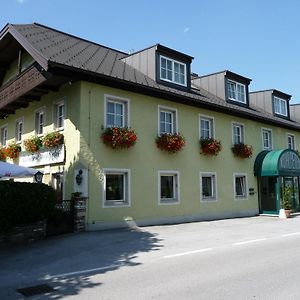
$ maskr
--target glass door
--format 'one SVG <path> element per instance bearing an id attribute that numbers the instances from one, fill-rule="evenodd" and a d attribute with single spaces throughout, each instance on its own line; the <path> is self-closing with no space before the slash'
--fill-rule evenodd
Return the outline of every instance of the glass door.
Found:
<path id="1" fill-rule="evenodd" d="M 279 210 L 279 208 L 276 195 L 277 195 L 276 190 L 277 177 L 260 177 L 260 192 L 259 196 L 260 200 L 260 210 L 262 213 L 271 214 L 277 214 Z"/>

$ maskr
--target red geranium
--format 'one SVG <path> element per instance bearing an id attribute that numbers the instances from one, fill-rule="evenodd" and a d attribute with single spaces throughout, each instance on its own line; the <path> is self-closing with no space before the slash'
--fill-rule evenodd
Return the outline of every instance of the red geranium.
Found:
<path id="1" fill-rule="evenodd" d="M 6 149 L 4 148 L 0 148 L 0 161 L 5 161 L 7 156 L 6 151 Z"/>
<path id="2" fill-rule="evenodd" d="M 6 156 L 12 159 L 18 158 L 21 151 L 21 146 L 13 142 L 14 143 L 9 144 L 5 149 L 5 152 Z"/>
<path id="3" fill-rule="evenodd" d="M 207 155 L 214 155 L 216 156 L 222 149 L 221 141 L 216 140 L 212 138 L 203 138 L 205 139 L 200 139 L 200 144 L 202 152 L 200 153 Z"/>
<path id="4" fill-rule="evenodd" d="M 119 149 L 128 148 L 132 147 L 135 143 L 137 139 L 137 136 L 134 130 L 124 127 L 125 128 L 115 127 L 110 127 L 112 128 L 108 128 L 102 133 L 101 138 L 104 144 L 105 144 L 109 146 L 114 149 Z"/>
<path id="5" fill-rule="evenodd" d="M 235 156 L 243 158 L 249 158 L 251 157 L 253 153 L 253 149 L 251 145 L 247 145 L 242 143 L 237 143 L 239 144 L 235 144 L 231 149 Z"/>
<path id="6" fill-rule="evenodd" d="M 156 140 L 157 147 L 162 150 L 166 151 L 170 153 L 175 153 L 180 150 L 182 150 L 182 149 L 186 142 L 185 141 L 184 137 L 179 133 L 172 134 L 168 133 L 164 133 L 157 137 Z"/>

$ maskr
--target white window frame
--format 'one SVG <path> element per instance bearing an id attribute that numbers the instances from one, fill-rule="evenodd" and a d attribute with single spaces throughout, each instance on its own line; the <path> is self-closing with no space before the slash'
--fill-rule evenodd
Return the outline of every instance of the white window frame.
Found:
<path id="1" fill-rule="evenodd" d="M 295 135 L 290 133 L 287 133 L 287 148 L 292 150 L 296 150 L 296 144 Z M 292 138 L 292 141 L 293 147 L 290 148 L 289 146 L 290 142 L 289 144 L 289 138 Z"/>
<path id="2" fill-rule="evenodd" d="M 56 131 L 60 131 L 65 129 L 66 110 L 66 97 L 64 97 L 60 99 L 55 101 L 53 104 L 54 105 L 53 110 L 53 120 L 54 130 Z M 63 125 L 61 126 L 59 126 L 59 116 L 58 111 L 59 113 L 59 107 L 62 106 L 64 107 L 63 116 Z"/>
<path id="3" fill-rule="evenodd" d="M 177 133 L 178 133 L 178 114 L 177 109 L 172 108 L 170 107 L 159 105 L 158 106 L 158 135 L 164 134 L 166 132 L 161 132 L 160 129 L 160 113 L 163 112 L 171 113 L 172 115 L 172 134 Z"/>
<path id="4" fill-rule="evenodd" d="M 103 173 L 102 194 L 102 207 L 105 208 L 126 207 L 130 207 L 131 205 L 131 174 L 130 169 L 119 169 L 109 168 L 105 168 L 103 169 Z M 124 201 L 116 200 L 106 200 L 106 178 L 107 174 L 116 175 L 123 175 L 125 180 L 124 189 L 123 194 L 124 192 L 125 199 Z"/>
<path id="5" fill-rule="evenodd" d="M 158 173 L 158 205 L 173 205 L 180 204 L 180 178 L 179 173 L 178 171 L 170 170 L 159 170 Z M 171 199 L 169 198 L 165 200 L 162 198 L 161 197 L 161 177 L 163 176 L 172 176 L 174 177 L 173 184 L 173 193 L 175 196 L 176 197 Z"/>
<path id="6" fill-rule="evenodd" d="M 46 121 L 46 108 L 44 107 L 38 108 L 40 109 L 35 110 L 34 120 L 35 124 L 35 134 L 38 136 L 42 136 L 44 134 L 44 130 Z M 43 126 L 41 134 L 39 131 L 40 124 L 39 121 L 40 121 L 40 117 L 41 113 L 43 116 Z"/>
<path id="7" fill-rule="evenodd" d="M 272 129 L 268 128 L 261 128 L 262 145 L 262 149 L 265 150 L 272 150 L 273 148 L 273 138 Z M 265 141 L 264 137 L 264 133 L 268 133 L 269 135 L 270 140 L 269 141 L 270 146 L 269 147 L 265 147 L 265 145 L 264 141 Z"/>
<path id="8" fill-rule="evenodd" d="M 2 147 L 5 147 L 8 143 L 7 144 L 8 138 L 8 124 L 6 124 L 0 127 L 0 139 L 1 137 L 0 143 Z M 3 133 L 6 132 L 6 134 Z"/>
<path id="9" fill-rule="evenodd" d="M 200 172 L 200 202 L 216 202 L 218 198 L 217 187 L 217 176 L 216 172 Z M 202 178 L 205 177 L 210 177 L 212 181 L 212 195 L 213 196 L 209 197 L 203 195 L 202 184 Z"/>
<path id="10" fill-rule="evenodd" d="M 21 143 L 23 138 L 24 130 L 24 117 L 22 117 L 18 118 L 15 122 L 15 139 L 16 143 Z M 19 124 L 22 123 L 22 130 L 20 140 L 19 137 L 19 133 L 20 135 L 19 128 Z"/>
<path id="11" fill-rule="evenodd" d="M 232 122 L 232 144 L 234 145 L 236 144 L 235 141 L 234 127 L 239 127 L 241 130 L 241 139 L 240 143 L 245 143 L 245 125 L 242 123 L 236 122 Z"/>
<path id="12" fill-rule="evenodd" d="M 288 115 L 288 109 L 287 100 L 274 96 L 274 112 L 275 114 L 287 117 Z M 285 112 L 286 113 L 282 112 L 282 105 L 284 106 Z M 279 109 L 278 110 L 278 111 L 275 110 Z M 276 103 L 277 101 L 277 105 Z"/>
<path id="13" fill-rule="evenodd" d="M 248 192 L 248 174 L 246 173 L 234 173 L 233 176 L 233 189 L 234 199 L 237 200 L 248 200 L 249 193 Z M 236 193 L 236 178 L 238 177 L 244 177 L 245 179 L 245 195 L 243 196 L 237 196 Z"/>
<path id="14" fill-rule="evenodd" d="M 202 131 L 201 120 L 204 120 L 209 122 L 209 138 L 214 138 L 215 136 L 215 126 L 214 117 L 209 116 L 205 115 L 199 114 L 199 139 L 203 138 L 202 137 Z"/>
<path id="15" fill-rule="evenodd" d="M 109 102 L 113 102 L 118 104 L 122 104 L 123 106 L 124 115 L 123 119 L 123 123 L 121 127 L 130 127 L 130 101 L 128 98 L 124 98 L 112 95 L 104 95 L 104 127 L 106 128 L 113 127 L 115 126 L 107 125 L 107 103 Z"/>
<path id="16" fill-rule="evenodd" d="M 228 99 L 235 102 L 246 104 L 247 102 L 246 87 L 245 85 L 235 81 L 228 79 L 227 82 L 227 89 Z M 237 87 L 239 86 L 243 88 L 244 98 L 244 100 L 242 101 L 239 100 L 237 94 L 238 94 L 238 90 Z M 233 98 L 229 96 L 229 84 L 234 84 L 235 88 L 234 93 L 236 98 Z"/>
<path id="17" fill-rule="evenodd" d="M 187 86 L 187 70 L 186 63 L 183 63 L 179 61 L 172 59 L 171 58 L 160 55 L 159 62 L 160 68 L 159 72 L 160 76 L 160 80 L 173 83 L 182 86 Z M 167 79 L 162 77 L 162 62 L 161 64 L 162 59 L 166 59 L 166 61 L 170 61 L 172 64 L 172 80 Z M 183 84 L 175 81 L 175 71 L 174 64 L 177 63 L 180 65 L 184 66 L 184 82 Z"/>

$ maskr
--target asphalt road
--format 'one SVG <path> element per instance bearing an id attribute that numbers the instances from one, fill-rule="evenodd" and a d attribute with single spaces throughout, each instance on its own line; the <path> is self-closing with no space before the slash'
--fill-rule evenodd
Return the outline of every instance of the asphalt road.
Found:
<path id="1" fill-rule="evenodd" d="M 300 278 L 300 217 L 284 220 L 267 217 L 247 218 L 166 226 L 145 227 L 140 229 L 85 233 L 49 239 L 42 242 L 10 249 L 0 250 L 0 299 L 24 299 L 15 289 L 45 283 L 54 288 L 54 292 L 26 299 L 143 299 L 265 299 L 300 299 L 298 278 Z"/>

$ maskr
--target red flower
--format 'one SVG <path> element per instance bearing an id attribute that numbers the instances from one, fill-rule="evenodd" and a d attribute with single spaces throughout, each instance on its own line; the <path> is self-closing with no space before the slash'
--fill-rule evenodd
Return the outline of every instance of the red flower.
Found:
<path id="1" fill-rule="evenodd" d="M 6 149 L 4 148 L 0 148 L 0 161 L 5 161 L 7 156 Z"/>
<path id="2" fill-rule="evenodd" d="M 235 144 L 231 149 L 235 156 L 243 158 L 249 158 L 251 157 L 253 153 L 253 149 L 251 145 L 247 145 L 242 143 L 237 143 L 239 144 Z"/>
<path id="3" fill-rule="evenodd" d="M 21 146 L 15 143 L 12 143 L 10 144 L 6 147 L 4 151 L 5 151 L 6 157 L 8 157 L 12 159 L 18 158 L 19 156 L 20 151 L 21 153 Z"/>
<path id="4" fill-rule="evenodd" d="M 186 142 L 185 141 L 184 137 L 179 133 L 172 134 L 168 133 L 165 133 L 157 137 L 156 142 L 157 147 L 162 150 L 166 151 L 170 153 L 175 153 L 180 150 L 182 150 L 182 149 Z"/>
<path id="5" fill-rule="evenodd" d="M 135 143 L 137 139 L 137 136 L 134 130 L 128 128 L 112 127 L 108 128 L 102 133 L 101 138 L 104 144 L 114 149 L 119 149 L 128 148 L 132 147 Z"/>
<path id="6" fill-rule="evenodd" d="M 200 140 L 200 144 L 202 152 L 201 153 L 205 155 L 214 155 L 216 156 L 222 149 L 222 147 L 221 142 L 212 138 L 206 138 Z"/>

